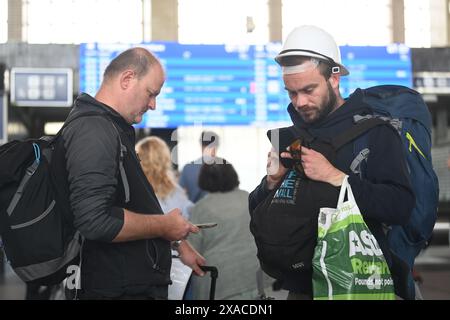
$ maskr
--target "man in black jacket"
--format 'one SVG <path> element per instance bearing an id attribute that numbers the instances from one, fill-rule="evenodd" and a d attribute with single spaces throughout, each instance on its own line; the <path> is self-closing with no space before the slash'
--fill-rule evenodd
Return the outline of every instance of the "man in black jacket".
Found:
<path id="1" fill-rule="evenodd" d="M 89 114 L 72 122 L 64 131 L 62 136 L 66 155 L 66 168 L 70 194 L 70 203 L 74 216 L 74 224 L 85 238 L 82 250 L 81 275 L 81 299 L 167 299 L 171 262 L 171 242 L 175 243 L 183 262 L 192 268 L 197 275 L 204 275 L 199 266 L 206 262 L 185 239 L 190 232 L 199 232 L 198 228 L 191 224 L 183 218 L 178 208 L 164 214 L 152 188 L 142 171 L 138 158 L 134 151 L 135 135 L 132 124 L 140 122 L 145 111 L 156 109 L 156 99 L 165 80 L 164 70 L 156 57 L 144 48 L 132 48 L 122 53 L 112 60 L 106 69 L 101 87 L 94 98 L 82 93 L 76 100 L 68 120 L 85 113 Z M 120 168 L 119 157 L 123 157 L 123 168 Z"/>
<path id="2" fill-rule="evenodd" d="M 340 77 L 349 74 L 348 70 L 341 63 L 340 51 L 333 38 L 323 30 L 312 26 L 303 26 L 295 29 L 289 34 L 284 44 L 283 49 L 275 59 L 282 68 L 283 78 L 291 103 L 288 107 L 288 111 L 295 126 L 306 130 L 313 136 L 328 140 L 349 128 L 353 125 L 353 115 L 370 113 L 370 107 L 363 103 L 361 91 L 357 90 L 345 101 L 341 96 L 339 90 Z M 302 146 L 301 157 L 305 175 L 312 180 L 328 183 L 336 187 L 340 187 L 346 174 L 349 179 L 355 198 L 367 224 L 376 238 L 385 256 L 395 280 L 397 270 L 394 259 L 389 252 L 385 235 L 383 231 L 383 225 L 403 224 L 407 222 L 414 204 L 414 195 L 411 188 L 406 166 L 402 153 L 402 144 L 398 135 L 393 128 L 384 125 L 373 128 L 367 133 L 370 152 L 364 172 L 364 178 L 350 172 L 350 165 L 354 157 L 353 147 L 351 143 L 341 148 L 337 153 L 334 166 L 320 153 Z M 290 153 L 280 149 L 280 156 L 273 148 L 269 155 L 267 165 L 267 175 L 263 178 L 261 184 L 249 195 L 249 208 L 251 213 L 260 204 L 281 181 L 287 171 L 278 158 L 292 158 Z M 307 272 L 302 276 L 285 279 L 283 287 L 289 291 L 288 299 L 312 299 L 312 289 L 311 272 Z M 396 281 L 395 285 L 402 285 L 400 281 Z"/>

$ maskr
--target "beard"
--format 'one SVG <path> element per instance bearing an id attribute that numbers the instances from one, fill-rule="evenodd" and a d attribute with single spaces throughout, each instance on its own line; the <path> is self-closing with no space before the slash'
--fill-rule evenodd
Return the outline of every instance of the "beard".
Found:
<path id="1" fill-rule="evenodd" d="M 300 115 L 306 124 L 307 123 L 314 123 L 319 122 L 326 118 L 335 108 L 337 100 L 337 96 L 332 87 L 331 88 L 331 84 L 327 81 L 328 95 L 316 110 L 316 112 L 315 116 L 311 117 L 310 118 L 306 117 L 300 113 Z"/>

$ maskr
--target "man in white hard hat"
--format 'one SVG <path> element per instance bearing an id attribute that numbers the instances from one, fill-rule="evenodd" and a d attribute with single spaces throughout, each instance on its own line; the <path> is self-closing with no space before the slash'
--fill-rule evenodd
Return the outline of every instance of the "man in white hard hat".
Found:
<path id="1" fill-rule="evenodd" d="M 348 99 L 344 100 L 339 91 L 340 77 L 350 73 L 342 63 L 339 48 L 330 34 L 314 26 L 302 26 L 294 29 L 288 36 L 281 51 L 275 59 L 282 69 L 283 80 L 291 102 L 287 108 L 295 127 L 308 131 L 311 135 L 325 140 L 334 137 L 353 125 L 353 116 L 357 114 L 366 114 L 371 112 L 362 101 L 361 91 L 356 90 Z M 364 179 L 350 171 L 350 165 L 354 157 L 354 151 L 351 143 L 338 150 L 333 164 L 321 153 L 303 146 L 300 151 L 304 173 L 308 179 L 327 183 L 338 188 L 342 183 L 345 175 L 349 175 L 349 181 L 359 207 L 369 228 L 375 236 L 386 257 L 388 263 L 391 268 L 394 260 L 389 253 L 382 224 L 405 224 L 414 205 L 414 195 L 411 189 L 405 162 L 402 155 L 402 145 L 397 133 L 392 128 L 382 125 L 372 129 L 367 133 L 370 152 L 368 160 L 364 165 Z M 254 211 L 282 182 L 288 169 L 284 166 L 286 158 L 292 158 L 291 154 L 280 147 L 280 156 L 274 149 L 269 153 L 267 167 L 268 174 L 263 178 L 260 185 L 250 194 L 249 201 L 250 213 Z M 288 299 L 312 299 L 311 269 L 283 275 L 283 288 L 289 290 Z"/>

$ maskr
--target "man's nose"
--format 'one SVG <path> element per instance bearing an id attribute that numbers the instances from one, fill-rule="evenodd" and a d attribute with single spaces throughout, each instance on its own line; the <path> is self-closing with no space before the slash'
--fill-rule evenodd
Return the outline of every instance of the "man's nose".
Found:
<path id="1" fill-rule="evenodd" d="M 149 100 L 148 107 L 151 110 L 155 110 L 156 108 L 156 99 L 152 98 Z"/>
<path id="2" fill-rule="evenodd" d="M 297 94 L 296 98 L 295 99 L 294 104 L 296 108 L 300 109 L 307 105 L 308 101 L 308 100 L 305 96 L 301 94 Z"/>

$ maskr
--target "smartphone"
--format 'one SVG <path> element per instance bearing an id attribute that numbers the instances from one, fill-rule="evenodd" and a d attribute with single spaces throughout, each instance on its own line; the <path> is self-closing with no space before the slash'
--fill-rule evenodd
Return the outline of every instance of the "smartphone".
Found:
<path id="1" fill-rule="evenodd" d="M 206 228 L 211 228 L 217 226 L 217 223 L 203 223 L 199 224 L 196 224 L 194 225 L 201 229 Z"/>
<path id="2" fill-rule="evenodd" d="M 275 150 L 279 154 L 286 151 L 287 147 L 289 147 L 296 140 L 296 136 L 293 133 L 290 127 L 282 128 L 267 130 L 267 136 Z M 280 157 L 279 159 L 282 165 L 286 168 L 293 168 L 295 163 L 295 159 L 283 158 Z"/>
<path id="3" fill-rule="evenodd" d="M 303 142 L 301 138 L 300 138 L 296 140 L 289 146 L 289 151 L 292 156 L 294 163 L 293 167 L 294 167 L 297 172 L 303 175 L 304 175 L 304 171 L 303 166 L 301 160 L 301 150 Z"/>

